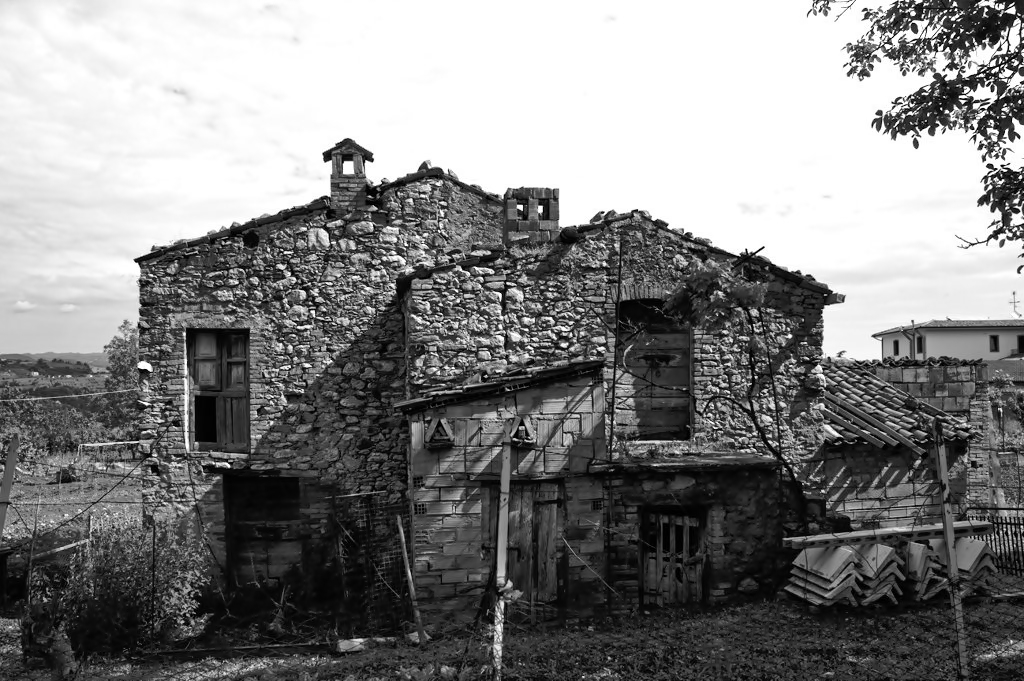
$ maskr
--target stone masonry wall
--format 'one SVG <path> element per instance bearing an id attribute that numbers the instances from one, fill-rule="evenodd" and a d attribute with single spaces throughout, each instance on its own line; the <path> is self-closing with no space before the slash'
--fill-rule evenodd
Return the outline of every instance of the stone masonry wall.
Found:
<path id="1" fill-rule="evenodd" d="M 626 475 L 609 480 L 609 511 L 606 517 L 608 566 L 595 552 L 583 551 L 579 556 L 591 565 L 600 564 L 618 595 L 612 594 L 610 606 L 611 614 L 627 614 L 640 602 L 638 566 L 643 549 L 640 540 L 641 515 L 645 508 L 670 508 L 697 507 L 705 510 L 705 597 L 708 602 L 720 602 L 735 596 L 740 585 L 746 578 L 752 578 L 760 585 L 768 584 L 775 570 L 782 533 L 782 517 L 780 511 L 780 488 L 777 474 L 771 469 L 735 470 L 737 471 L 679 473 L 672 475 L 649 473 Z M 597 599 L 603 588 L 597 583 L 591 595 Z"/>
<path id="2" fill-rule="evenodd" d="M 514 245 L 505 253 L 478 250 L 471 266 L 454 263 L 412 279 L 406 299 L 410 365 L 410 393 L 467 379 L 481 370 L 497 370 L 569 360 L 606 358 L 605 385 L 612 385 L 616 298 L 665 298 L 683 282 L 686 264 L 692 257 L 725 257 L 702 243 L 663 228 L 637 213 L 594 226 L 576 243 Z M 823 290 L 804 287 L 788 279 L 768 275 L 769 305 L 753 313 L 756 333 L 768 343 L 778 401 L 778 413 L 763 355 L 757 365 L 755 397 L 763 428 L 774 440 L 778 423 L 786 453 L 792 456 L 815 450 L 820 437 L 820 416 L 811 408 L 819 394 L 806 386 L 821 358 Z M 743 412 L 751 376 L 746 359 L 752 331 L 745 321 L 717 334 L 694 329 L 693 353 L 696 442 L 745 451 L 765 451 L 750 420 Z"/>
<path id="3" fill-rule="evenodd" d="M 221 502 L 215 489 L 218 471 L 234 469 L 318 480 L 340 492 L 385 491 L 390 502 L 406 498 L 407 423 L 390 405 L 406 396 L 404 319 L 396 295 L 396 279 L 410 261 L 433 261 L 433 254 L 447 251 L 449 237 L 456 240 L 490 226 L 500 234 L 500 200 L 467 191 L 442 176 L 389 187 L 380 197 L 381 205 L 339 216 L 326 209 L 292 210 L 140 258 L 140 357 L 154 366 L 142 436 L 153 467 L 146 498 L 155 513 L 186 513 L 199 504 L 211 533 L 223 533 Z M 187 437 L 189 394 L 185 338 L 189 329 L 243 329 L 249 332 L 249 452 L 191 452 Z M 304 518 L 315 529 L 324 519 L 309 503 Z"/>

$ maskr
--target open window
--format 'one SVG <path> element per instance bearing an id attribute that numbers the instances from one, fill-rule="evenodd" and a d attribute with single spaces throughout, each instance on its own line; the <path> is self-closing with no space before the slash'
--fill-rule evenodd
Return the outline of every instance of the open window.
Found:
<path id="1" fill-rule="evenodd" d="M 191 443 L 199 450 L 243 452 L 249 449 L 248 332 L 236 330 L 192 330 L 187 334 L 190 398 Z"/>

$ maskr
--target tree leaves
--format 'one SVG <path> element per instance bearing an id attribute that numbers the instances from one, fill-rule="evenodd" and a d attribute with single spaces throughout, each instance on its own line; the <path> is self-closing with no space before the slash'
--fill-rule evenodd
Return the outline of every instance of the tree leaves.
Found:
<path id="1" fill-rule="evenodd" d="M 984 175 L 985 194 L 978 200 L 995 214 L 984 239 L 963 240 L 967 247 L 983 243 L 1024 241 L 1024 228 L 1020 208 L 1024 201 L 1024 166 L 1020 162 L 1010 165 L 1005 162 L 1019 138 L 1018 125 L 1024 125 L 1024 87 L 1019 80 L 1024 76 L 1024 25 L 1024 0 L 1004 0 L 996 2 L 958 0 L 954 2 L 926 3 L 913 0 L 890 0 L 880 6 L 863 9 L 861 20 L 867 25 L 863 37 L 846 45 L 848 77 L 869 78 L 877 64 L 884 62 L 896 67 L 902 74 L 932 77 L 912 93 L 894 99 L 888 111 L 876 110 L 870 124 L 878 132 L 892 137 L 910 136 L 913 148 L 919 149 L 921 135 L 957 130 L 966 133 L 981 154 L 983 162 L 1002 161 L 999 172 Z M 842 0 L 811 0 L 811 15 L 826 15 L 836 2 L 845 11 L 850 5 Z"/>

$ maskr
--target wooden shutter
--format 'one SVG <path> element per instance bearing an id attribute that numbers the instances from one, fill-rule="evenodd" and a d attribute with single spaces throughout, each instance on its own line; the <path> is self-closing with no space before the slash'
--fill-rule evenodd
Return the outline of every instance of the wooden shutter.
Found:
<path id="1" fill-rule="evenodd" d="M 192 377 L 195 387 L 200 390 L 221 390 L 220 374 L 221 364 L 218 348 L 218 338 L 216 332 L 197 332 L 193 338 Z"/>
<path id="2" fill-rule="evenodd" d="M 222 449 L 226 451 L 246 451 L 249 445 L 248 346 L 248 333 L 235 331 L 194 331 L 189 338 L 190 365 L 193 393 L 192 411 L 193 439 L 197 446 L 203 449 Z"/>

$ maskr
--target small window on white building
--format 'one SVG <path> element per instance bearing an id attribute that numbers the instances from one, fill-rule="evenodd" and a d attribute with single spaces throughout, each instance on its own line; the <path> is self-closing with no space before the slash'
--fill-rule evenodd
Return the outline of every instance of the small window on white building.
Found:
<path id="1" fill-rule="evenodd" d="M 915 349 L 917 354 L 923 356 L 924 352 L 924 337 L 919 335 L 915 337 Z"/>
<path id="2" fill-rule="evenodd" d="M 898 339 L 894 339 L 892 342 L 892 352 L 893 356 L 899 356 L 900 352 L 900 344 Z"/>
<path id="3" fill-rule="evenodd" d="M 999 347 L 999 335 L 989 335 L 989 352 L 998 352 L 1000 348 Z"/>

